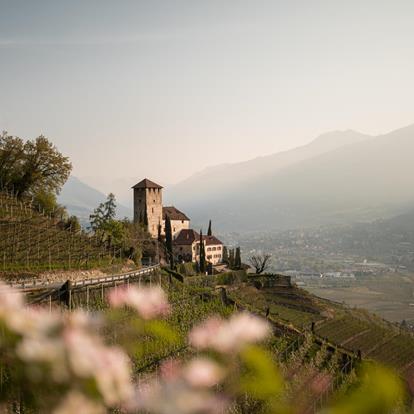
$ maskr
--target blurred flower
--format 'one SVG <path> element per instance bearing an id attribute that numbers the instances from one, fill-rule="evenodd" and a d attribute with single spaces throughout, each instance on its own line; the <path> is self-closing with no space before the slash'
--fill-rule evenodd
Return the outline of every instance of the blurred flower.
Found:
<path id="1" fill-rule="evenodd" d="M 191 386 L 198 387 L 210 387 L 219 383 L 223 379 L 224 375 L 224 370 L 216 363 L 209 359 L 205 358 L 198 358 L 189 362 L 183 371 L 183 375 L 185 379 Z"/>
<path id="2" fill-rule="evenodd" d="M 142 318 L 148 320 L 160 316 L 166 316 L 170 311 L 170 306 L 163 290 L 159 287 L 148 287 L 138 288 L 134 286 L 124 287 L 112 289 L 109 293 L 108 299 L 111 306 L 115 308 L 126 306 L 128 306 L 136 310 Z"/>
<path id="3" fill-rule="evenodd" d="M 9 286 L 1 282 L 0 283 L 0 318 L 2 314 L 8 310 L 16 310 L 21 308 L 24 304 L 24 300 L 23 295 L 19 292 L 13 289 Z"/>
<path id="4" fill-rule="evenodd" d="M 87 332 L 74 328 L 67 328 L 63 335 L 68 354 L 68 358 L 72 372 L 77 376 L 83 378 L 94 378 L 101 394 L 108 405 L 112 406 L 122 402 L 130 398 L 133 391 L 130 379 L 130 363 L 123 351 L 115 347 L 108 347 L 101 343 L 99 338 L 91 336 Z"/>
<path id="5" fill-rule="evenodd" d="M 208 414 L 223 413 L 227 405 L 227 401 L 222 396 L 218 396 L 214 394 L 209 390 L 193 388 L 186 382 L 179 379 L 171 381 L 159 381 L 155 380 L 140 386 L 137 393 L 135 410 L 140 410 L 157 414 Z"/>
<path id="6" fill-rule="evenodd" d="M 225 320 L 217 318 L 211 318 L 199 325 L 193 328 L 189 335 L 189 341 L 192 346 L 199 349 L 213 349 L 219 352 L 228 353 L 238 351 L 247 344 L 258 342 L 266 338 L 270 333 L 270 326 L 265 320 L 250 314 L 244 312 L 232 316 L 229 320 Z"/>
<path id="7" fill-rule="evenodd" d="M 180 374 L 181 362 L 175 359 L 169 359 L 167 360 L 162 362 L 160 366 L 160 372 L 161 378 L 167 381 L 170 380 L 178 378 L 179 374 Z"/>
<path id="8" fill-rule="evenodd" d="M 70 391 L 65 397 L 61 403 L 53 410 L 53 414 L 102 414 L 107 413 L 105 409 L 102 405 L 97 402 L 86 397 L 81 393 L 77 391 Z"/>

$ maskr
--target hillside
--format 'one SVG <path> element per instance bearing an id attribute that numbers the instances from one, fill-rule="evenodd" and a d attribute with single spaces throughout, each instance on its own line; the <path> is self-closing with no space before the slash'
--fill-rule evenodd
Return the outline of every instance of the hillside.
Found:
<path id="1" fill-rule="evenodd" d="M 0 191 L 0 250 L 1 254 L 0 261 L 0 272 L 15 271 L 37 271 L 57 269 L 81 269 L 94 267 L 110 263 L 112 259 L 112 252 L 108 251 L 95 237 L 91 237 L 81 232 L 73 232 L 63 229 L 58 220 L 39 213 L 27 202 L 23 202 L 8 194 Z"/>
<path id="2" fill-rule="evenodd" d="M 273 285 L 266 286 L 266 281 L 262 288 L 258 289 L 250 284 L 228 286 L 229 295 L 237 304 L 250 310 L 264 315 L 268 311 L 270 320 L 302 332 L 308 332 L 312 331 L 316 341 L 325 342 L 341 350 L 357 355 L 361 355 L 363 359 L 376 361 L 392 368 L 399 372 L 409 384 L 413 379 L 414 371 L 414 337 L 410 332 L 402 330 L 399 326 L 386 321 L 362 309 L 351 309 L 341 304 L 320 298 L 306 292 L 294 286 L 290 287 Z M 260 278 L 263 282 L 267 277 Z"/>
<path id="3" fill-rule="evenodd" d="M 277 230 L 296 227 L 304 227 L 322 224 L 335 224 L 357 220 L 372 220 L 376 218 L 389 216 L 402 212 L 414 204 L 414 195 L 410 181 L 414 173 L 414 167 L 411 158 L 414 148 L 414 125 L 378 137 L 367 137 L 352 133 L 337 133 L 317 140 L 310 144 L 310 149 L 317 145 L 325 150 L 304 151 L 303 147 L 289 153 L 289 157 L 284 153 L 263 160 L 264 172 L 259 166 L 256 173 L 256 166 L 261 165 L 261 159 L 231 168 L 246 170 L 242 173 L 234 175 L 221 167 L 221 171 L 205 175 L 204 184 L 196 185 L 190 180 L 173 189 L 176 194 L 174 201 L 188 212 L 197 223 L 202 223 L 211 217 L 220 229 L 230 231 Z M 222 174 L 225 190 L 220 185 L 214 190 L 214 180 L 210 182 L 209 175 L 213 176 Z M 325 145 L 332 140 L 336 145 Z M 344 145 L 344 141 L 348 140 L 349 144 Z M 272 169 L 266 164 L 273 164 Z M 189 182 L 192 186 L 190 192 Z"/>

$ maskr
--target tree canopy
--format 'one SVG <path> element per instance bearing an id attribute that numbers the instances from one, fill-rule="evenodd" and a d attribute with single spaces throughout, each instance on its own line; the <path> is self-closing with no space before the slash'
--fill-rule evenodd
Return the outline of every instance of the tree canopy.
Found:
<path id="1" fill-rule="evenodd" d="M 29 140 L 25 142 L 20 138 L 8 135 L 5 131 L 0 136 L 0 186 L 4 189 L 12 191 L 19 196 L 33 196 L 40 192 L 57 194 L 60 190 L 68 178 L 72 169 L 72 166 L 68 158 L 62 155 L 54 145 L 45 136 L 40 136 L 33 140 Z"/>

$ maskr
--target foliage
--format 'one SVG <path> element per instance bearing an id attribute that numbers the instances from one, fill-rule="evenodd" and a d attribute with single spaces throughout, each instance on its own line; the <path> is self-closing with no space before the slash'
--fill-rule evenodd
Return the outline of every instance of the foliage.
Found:
<path id="1" fill-rule="evenodd" d="M 43 136 L 40 136 L 34 140 L 29 140 L 25 142 L 20 138 L 11 136 L 4 132 L 0 135 L 0 183 L 3 189 L 5 189 L 21 196 L 32 196 L 41 191 L 54 194 L 58 193 L 61 188 L 68 178 L 72 168 L 68 158 L 63 156 L 51 142 Z"/>
<path id="2" fill-rule="evenodd" d="M 57 203 L 57 198 L 55 193 L 46 191 L 41 189 L 37 191 L 33 198 L 33 202 L 36 208 L 39 212 L 43 212 L 47 215 L 54 217 L 62 217 L 66 216 L 66 209 Z"/>
<path id="3" fill-rule="evenodd" d="M 227 246 L 223 246 L 223 257 L 222 259 L 223 263 L 228 264 L 229 262 L 229 257 L 228 250 Z"/>
<path id="4" fill-rule="evenodd" d="M 202 230 L 200 230 L 200 237 L 199 250 L 200 248 L 199 257 L 199 270 L 201 274 L 205 274 L 206 270 L 206 260 L 205 249 L 205 245 L 203 237 Z"/>
<path id="5" fill-rule="evenodd" d="M 212 222 L 213 221 L 209 220 L 209 224 L 207 234 L 208 236 L 212 236 Z"/>
<path id="6" fill-rule="evenodd" d="M 174 263 L 173 244 L 173 240 L 171 222 L 170 218 L 167 214 L 165 221 L 165 244 L 171 270 L 175 268 Z"/>
<path id="7" fill-rule="evenodd" d="M 114 194 L 110 193 L 107 197 L 107 200 L 99 205 L 90 216 L 90 222 L 92 230 L 96 232 L 102 232 L 102 237 L 105 238 L 105 227 L 111 222 L 115 220 L 116 212 L 116 202 Z"/>
<path id="8" fill-rule="evenodd" d="M 240 247 L 237 247 L 236 250 L 234 262 L 234 269 L 239 270 L 237 269 L 241 269 L 242 264 L 241 259 L 241 251 Z"/>

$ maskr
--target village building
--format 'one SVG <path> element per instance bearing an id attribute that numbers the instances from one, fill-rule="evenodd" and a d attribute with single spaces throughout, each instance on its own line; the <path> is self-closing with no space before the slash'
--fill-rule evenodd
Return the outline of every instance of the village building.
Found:
<path id="1" fill-rule="evenodd" d="M 200 260 L 200 237 L 199 233 L 192 229 L 182 229 L 173 242 L 173 251 L 175 258 L 178 262 L 195 262 Z M 204 246 L 205 246 L 206 260 L 214 265 L 221 263 L 223 258 L 223 243 L 214 236 L 203 236 L 202 238 Z"/>
<path id="2" fill-rule="evenodd" d="M 170 220 L 173 239 L 173 253 L 177 261 L 182 262 L 194 262 L 199 261 L 200 247 L 200 237 L 199 233 L 190 228 L 190 220 L 188 216 L 173 206 L 163 206 L 163 202 L 162 193 L 163 187 L 148 179 L 144 179 L 132 187 L 133 191 L 134 213 L 134 222 L 145 223 L 150 234 L 154 238 L 159 237 L 159 231 L 161 231 L 161 236 L 165 236 L 165 221 L 168 216 Z M 206 260 L 214 265 L 221 263 L 223 258 L 223 243 L 214 236 L 203 236 L 203 241 L 205 248 Z"/>

